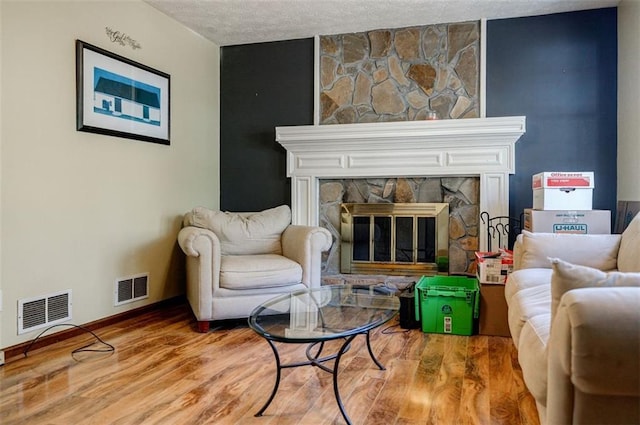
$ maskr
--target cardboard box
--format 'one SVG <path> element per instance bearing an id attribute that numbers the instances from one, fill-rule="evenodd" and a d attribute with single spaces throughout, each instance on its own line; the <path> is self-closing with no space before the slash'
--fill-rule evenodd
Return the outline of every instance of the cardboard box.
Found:
<path id="1" fill-rule="evenodd" d="M 479 325 L 479 334 L 495 336 L 510 337 L 510 332 L 508 324 L 508 309 L 504 293 L 505 285 L 480 284 L 480 302 Z"/>
<path id="2" fill-rule="evenodd" d="M 611 212 L 607 210 L 594 210 L 578 211 L 574 210 L 554 211 L 541 211 L 533 209 L 525 209 L 524 214 L 524 229 L 531 232 L 555 233 L 596 234 L 611 234 Z"/>
<path id="3" fill-rule="evenodd" d="M 494 284 L 505 285 L 508 276 L 513 270 L 513 256 L 512 251 L 506 250 L 502 250 L 498 252 L 475 252 L 477 268 L 477 279 L 482 284 Z"/>
<path id="4" fill-rule="evenodd" d="M 544 172 L 533 175 L 532 179 L 533 199 L 533 209 L 540 210 L 591 210 L 594 184 L 594 172 Z"/>

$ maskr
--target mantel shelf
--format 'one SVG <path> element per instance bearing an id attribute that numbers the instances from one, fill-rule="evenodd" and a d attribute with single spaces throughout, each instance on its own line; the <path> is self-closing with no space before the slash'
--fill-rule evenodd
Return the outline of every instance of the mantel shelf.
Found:
<path id="1" fill-rule="evenodd" d="M 347 152 L 352 150 L 383 149 L 391 150 L 402 149 L 418 149 L 450 146 L 454 147 L 514 144 L 525 131 L 525 117 L 499 117 L 495 118 L 484 118 L 449 120 L 414 121 L 326 125 L 276 127 L 276 139 L 288 152 L 301 153 L 309 151 L 330 151 Z"/>

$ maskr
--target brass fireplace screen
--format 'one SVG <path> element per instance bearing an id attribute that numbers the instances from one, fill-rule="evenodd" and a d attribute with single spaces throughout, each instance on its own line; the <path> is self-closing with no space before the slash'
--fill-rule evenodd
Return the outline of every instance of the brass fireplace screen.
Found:
<path id="1" fill-rule="evenodd" d="M 341 205 L 341 273 L 381 273 L 395 275 L 431 274 L 448 271 L 449 243 L 449 204 L 445 203 L 346 203 Z"/>

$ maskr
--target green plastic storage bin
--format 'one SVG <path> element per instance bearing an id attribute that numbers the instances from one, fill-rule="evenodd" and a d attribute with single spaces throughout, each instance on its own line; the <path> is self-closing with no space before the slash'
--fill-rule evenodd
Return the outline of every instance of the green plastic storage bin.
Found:
<path id="1" fill-rule="evenodd" d="M 477 279 L 463 276 L 422 276 L 415 287 L 415 308 L 416 320 L 421 322 L 422 331 L 426 333 L 440 333 L 462 335 L 472 335 L 474 327 L 474 319 L 478 319 L 479 309 L 479 285 Z"/>

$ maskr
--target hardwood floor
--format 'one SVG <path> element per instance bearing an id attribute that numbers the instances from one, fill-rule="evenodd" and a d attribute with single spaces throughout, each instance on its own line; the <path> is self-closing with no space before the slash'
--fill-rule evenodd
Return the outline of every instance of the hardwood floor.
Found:
<path id="1" fill-rule="evenodd" d="M 275 362 L 269 345 L 243 323 L 227 324 L 206 334 L 197 333 L 195 320 L 186 304 L 171 307 L 99 329 L 96 334 L 116 348 L 114 354 L 79 353 L 72 356 L 71 351 L 91 341 L 91 335 L 80 336 L 30 352 L 28 356 L 0 367 L 0 424 L 82 425 L 87 424 L 270 424 L 344 424 L 334 398 L 331 375 L 317 368 L 305 367 L 284 370 L 278 393 L 262 418 L 253 416 L 267 400 L 275 379 Z M 353 347 L 341 360 L 339 382 L 344 405 L 354 424 L 439 424 L 484 424 L 535 425 L 539 423 L 533 399 L 524 386 L 514 346 L 509 338 L 426 334 L 418 330 L 405 332 L 397 326 L 379 328 L 372 335 L 373 350 L 388 370 L 380 371 L 369 357 L 363 336 L 355 339 Z M 282 362 L 303 358 L 305 346 L 279 344 Z"/>

